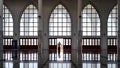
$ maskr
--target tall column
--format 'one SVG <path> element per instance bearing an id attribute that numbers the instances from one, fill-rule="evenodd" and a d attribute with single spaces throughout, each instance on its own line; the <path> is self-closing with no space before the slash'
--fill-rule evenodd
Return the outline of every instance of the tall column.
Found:
<path id="1" fill-rule="evenodd" d="M 3 0 L 0 0 L 0 68 L 3 68 Z"/>
<path id="2" fill-rule="evenodd" d="M 42 63 L 44 63 L 42 58 L 43 54 L 43 53 L 42 49 L 43 51 L 42 47 L 43 49 L 43 44 L 42 39 L 43 41 L 43 19 L 42 12 L 42 8 L 43 4 L 42 6 L 42 0 L 38 0 L 38 68 L 41 68 L 42 67 Z"/>
<path id="3" fill-rule="evenodd" d="M 20 24 L 19 20 L 20 22 L 19 18 L 20 20 L 19 12 L 15 10 L 14 11 L 15 13 L 13 15 L 13 40 L 17 40 L 17 49 L 14 50 L 17 52 L 17 58 L 14 59 L 13 57 L 13 68 L 20 68 L 20 58 L 19 45 L 20 31 Z"/>
<path id="4" fill-rule="evenodd" d="M 78 7 L 77 5 L 78 9 L 78 62 L 76 63 L 78 63 L 77 67 L 80 68 L 82 68 L 82 27 L 81 22 L 82 24 L 81 20 L 82 20 L 81 16 L 82 8 L 82 0 L 78 0 Z"/>
<path id="5" fill-rule="evenodd" d="M 101 50 L 100 57 L 101 68 L 107 68 L 107 62 L 108 58 L 106 57 L 108 57 L 107 52 L 107 12 L 105 12 L 104 9 L 102 13 L 101 11 L 101 17 L 102 15 L 101 20 L 101 28 L 100 26 L 101 30 L 101 42 L 100 49 L 101 49 L 100 52 Z"/>
<path id="6" fill-rule="evenodd" d="M 118 66 L 117 64 L 118 67 L 116 68 L 120 68 L 120 0 L 118 0 L 118 44 L 117 48 L 118 60 Z"/>

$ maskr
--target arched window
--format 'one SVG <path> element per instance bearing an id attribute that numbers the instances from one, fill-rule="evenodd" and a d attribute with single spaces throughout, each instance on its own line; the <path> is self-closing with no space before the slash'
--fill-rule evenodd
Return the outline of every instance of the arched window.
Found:
<path id="1" fill-rule="evenodd" d="M 67 52 L 71 47 L 71 37 L 70 39 L 71 35 L 71 19 L 69 14 L 65 7 L 63 5 L 59 4 L 59 6 L 58 4 L 52 12 L 49 20 L 49 37 L 50 35 L 49 40 L 49 49 L 52 50 L 51 48 L 54 47 L 56 49 L 58 46 L 58 44 L 59 42 L 62 47 L 61 50 L 65 50 L 67 50 Z M 69 60 L 71 60 L 71 53 L 68 53 L 65 51 L 65 53 L 63 53 L 63 51 L 61 51 L 59 52 L 63 54 L 63 56 L 62 54 L 60 58 L 58 54 L 57 56 L 57 53 L 53 53 L 49 54 L 49 60 L 58 60 L 56 61 L 62 60 L 66 60 L 64 61 Z M 54 67 L 54 64 L 50 64 L 50 66 L 53 65 Z M 68 49 L 65 48 L 70 48 Z"/>
<path id="2" fill-rule="evenodd" d="M 118 28 L 117 24 L 118 26 L 118 17 L 117 19 L 118 15 L 118 11 L 116 10 L 118 10 L 118 6 L 115 6 L 112 10 L 109 15 L 107 26 L 107 35 L 110 36 L 117 36 L 117 30 L 118 32 L 117 26 Z"/>
<path id="3" fill-rule="evenodd" d="M 31 5 L 29 5 L 25 10 L 22 15 L 20 22 L 20 36 L 37 36 L 38 34 L 38 22 L 37 18 L 38 14 L 37 9 L 36 10 L 35 6 Z"/>
<path id="4" fill-rule="evenodd" d="M 118 24 L 118 17 L 117 19 L 118 15 L 118 5 L 116 5 L 111 11 L 108 18 L 107 28 L 107 32 L 108 40 L 107 44 L 109 47 L 113 46 L 111 47 L 116 47 L 116 49 L 117 51 L 117 45 L 118 45 L 117 41 L 118 43 L 117 38 Z M 114 53 L 109 52 L 111 53 L 108 53 L 108 62 L 115 61 L 119 60 L 117 59 L 117 55 L 119 54 L 115 53 L 115 52 L 115 51 L 111 51 L 114 52 Z M 108 67 L 109 68 L 111 67 L 112 68 L 112 67 L 117 68 L 116 66 L 118 65 L 115 63 L 110 63 L 109 62 Z M 109 50 L 109 49 L 108 48 L 108 50 Z"/>
<path id="5" fill-rule="evenodd" d="M 6 36 L 13 36 L 13 19 L 11 14 L 7 7 L 4 5 L 3 6 L 3 35 Z"/>
<path id="6" fill-rule="evenodd" d="M 95 9 L 94 7 L 89 4 L 83 9 L 82 14 L 82 28 L 83 34 L 82 32 L 83 36 L 100 36 L 100 20 L 98 14 Z"/>
<path id="7" fill-rule="evenodd" d="M 50 17 L 49 24 L 49 36 L 71 36 L 71 21 L 70 16 L 66 9 L 65 8 L 65 7 L 60 4 L 53 10 L 53 11 Z"/>

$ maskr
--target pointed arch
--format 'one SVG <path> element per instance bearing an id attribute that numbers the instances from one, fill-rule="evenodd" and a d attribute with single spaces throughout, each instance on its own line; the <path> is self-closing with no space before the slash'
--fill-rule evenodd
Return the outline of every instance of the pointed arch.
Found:
<path id="1" fill-rule="evenodd" d="M 90 4 L 89 4 L 86 6 L 85 7 L 82 12 L 82 28 L 83 34 L 82 32 L 83 36 L 100 36 L 100 19 L 98 14 L 95 8 Z"/>
<path id="2" fill-rule="evenodd" d="M 8 8 L 4 5 L 3 6 L 3 35 L 6 36 L 13 36 L 13 20 L 12 15 Z"/>
<path id="3" fill-rule="evenodd" d="M 49 23 L 49 36 L 71 36 L 71 20 L 70 16 L 68 12 L 63 5 L 59 4 L 60 5 L 57 5 L 53 11 L 50 16 Z"/>
<path id="4" fill-rule="evenodd" d="M 112 10 L 109 15 L 108 19 L 107 28 L 107 35 L 110 36 L 117 36 L 117 35 L 118 27 L 117 29 L 118 25 L 117 27 L 118 23 L 118 17 L 117 19 L 118 15 L 118 5 L 116 5 Z"/>
<path id="5" fill-rule="evenodd" d="M 34 5 L 31 4 L 28 6 L 27 7 L 24 11 L 21 18 L 20 23 L 20 36 L 38 36 L 38 22 L 37 15 L 38 17 L 38 12 Z"/>

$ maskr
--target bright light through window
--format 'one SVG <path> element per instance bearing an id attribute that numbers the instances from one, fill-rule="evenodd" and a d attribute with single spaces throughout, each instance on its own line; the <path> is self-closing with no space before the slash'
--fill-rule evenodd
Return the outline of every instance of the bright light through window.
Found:
<path id="1" fill-rule="evenodd" d="M 4 5 L 3 6 L 3 35 L 6 36 L 13 36 L 13 19 L 11 14 L 7 7 Z"/>
<path id="2" fill-rule="evenodd" d="M 83 9 L 82 14 L 82 28 L 83 34 L 82 32 L 83 36 L 100 36 L 100 20 L 98 14 L 95 9 L 94 7 L 89 4 Z"/>
<path id="3" fill-rule="evenodd" d="M 115 6 L 112 10 L 109 15 L 107 26 L 107 35 L 110 36 L 117 36 L 117 34 L 118 28 L 117 30 L 118 25 L 117 27 L 118 21 L 118 17 L 117 19 L 118 15 L 118 6 Z"/>
<path id="4" fill-rule="evenodd" d="M 71 21 L 70 16 L 66 9 L 61 5 L 61 4 L 57 6 L 52 13 L 50 17 L 49 24 L 49 36 L 71 36 Z"/>
<path id="5" fill-rule="evenodd" d="M 38 13 L 36 8 L 34 7 L 36 6 L 30 5 L 29 5 L 23 13 L 21 18 L 20 25 L 20 35 L 23 36 L 37 36 L 38 34 L 38 22 L 37 18 L 38 14 L 37 16 Z"/>

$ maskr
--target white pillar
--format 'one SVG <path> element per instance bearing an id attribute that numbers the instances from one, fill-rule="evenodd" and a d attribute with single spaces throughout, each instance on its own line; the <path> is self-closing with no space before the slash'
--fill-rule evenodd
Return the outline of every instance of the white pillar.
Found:
<path id="1" fill-rule="evenodd" d="M 82 8 L 82 0 L 78 0 L 78 7 L 77 5 L 78 9 L 78 42 L 77 40 L 78 44 L 78 62 L 76 63 L 78 63 L 77 67 L 80 68 L 82 68 L 82 27 L 81 22 L 82 24 L 81 20 L 81 16 Z"/>
<path id="2" fill-rule="evenodd" d="M 3 68 L 3 0 L 0 0 L 0 68 Z"/>

